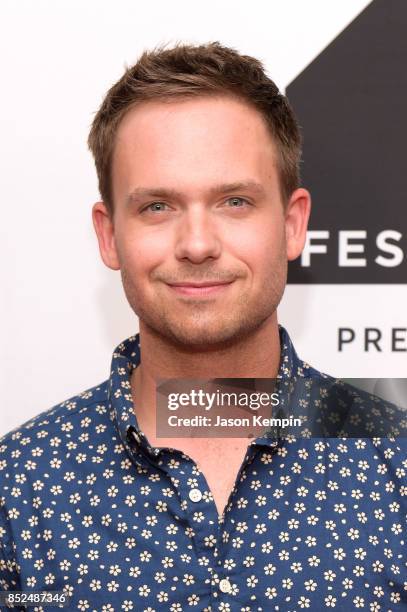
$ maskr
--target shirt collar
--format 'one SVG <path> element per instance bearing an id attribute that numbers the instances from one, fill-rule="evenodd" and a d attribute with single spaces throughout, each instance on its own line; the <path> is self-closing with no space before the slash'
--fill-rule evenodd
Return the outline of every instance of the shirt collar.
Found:
<path id="1" fill-rule="evenodd" d="M 140 335 L 136 334 L 128 338 L 119 344 L 114 351 L 111 364 L 111 370 L 108 388 L 109 392 L 109 401 L 113 411 L 113 417 L 121 439 L 129 454 L 136 443 L 152 460 L 160 454 L 159 450 L 150 446 L 146 437 L 140 429 L 136 417 L 131 389 L 131 373 L 140 363 Z M 285 328 L 279 325 L 279 333 L 281 349 L 279 371 L 276 378 L 286 380 L 299 376 L 304 376 L 304 363 L 298 357 L 288 333 Z M 279 441 L 273 436 L 259 437 L 251 443 L 272 447 L 276 447 Z"/>

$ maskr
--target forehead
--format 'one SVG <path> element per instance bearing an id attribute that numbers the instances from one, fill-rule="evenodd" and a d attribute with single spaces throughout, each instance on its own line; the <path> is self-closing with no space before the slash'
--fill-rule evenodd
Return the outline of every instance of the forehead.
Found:
<path id="1" fill-rule="evenodd" d="M 271 134 L 264 118 L 259 111 L 243 101 L 227 96 L 205 96 L 168 102 L 158 101 L 141 103 L 128 111 L 120 123 L 116 135 L 112 164 L 112 175 L 117 183 L 127 189 L 131 183 L 153 183 L 159 178 L 161 183 L 178 183 L 190 180 L 191 185 L 213 181 L 234 181 L 251 179 L 261 181 L 275 172 L 276 150 Z"/>
<path id="2" fill-rule="evenodd" d="M 204 137 L 232 138 L 237 135 L 244 137 L 251 136 L 253 140 L 259 138 L 259 147 L 265 140 L 269 146 L 274 147 L 273 139 L 264 117 L 258 110 L 248 103 L 238 98 L 226 95 L 206 95 L 202 96 L 176 99 L 169 101 L 144 101 L 131 108 L 124 116 L 120 122 L 116 133 L 115 144 L 116 148 L 124 143 L 130 144 L 136 137 L 141 138 L 145 137 L 152 138 L 156 137 L 161 141 L 166 141 L 169 137 L 173 144 L 180 143 L 184 135 Z"/>

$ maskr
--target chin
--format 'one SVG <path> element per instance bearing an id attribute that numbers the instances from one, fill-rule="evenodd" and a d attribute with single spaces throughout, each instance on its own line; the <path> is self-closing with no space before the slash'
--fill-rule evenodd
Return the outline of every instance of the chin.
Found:
<path id="1" fill-rule="evenodd" d="M 225 328 L 219 329 L 218 327 L 185 325 L 180 330 L 179 326 L 172 326 L 171 335 L 178 344 L 183 345 L 192 349 L 201 351 L 208 350 L 212 350 L 228 344 L 232 344 L 237 341 L 239 334 Z"/>
<path id="2" fill-rule="evenodd" d="M 211 312 L 195 309 L 195 312 L 186 312 L 182 309 L 171 309 L 165 304 L 152 303 L 148 309 L 144 303 L 142 308 L 133 309 L 140 319 L 140 330 L 144 327 L 149 330 L 149 333 L 167 343 L 173 344 L 182 351 L 194 353 L 227 350 L 237 345 L 258 331 L 269 319 L 275 310 L 272 298 L 269 302 L 259 302 L 251 308 L 249 302 L 236 304 L 234 310 L 226 312 L 219 308 Z"/>
<path id="3" fill-rule="evenodd" d="M 197 323 L 193 322 L 183 321 L 181 326 L 179 319 L 173 322 L 169 321 L 164 325 L 161 324 L 156 330 L 160 335 L 173 343 L 182 350 L 190 352 L 204 352 L 225 350 L 234 346 L 252 334 L 262 324 L 259 320 L 257 326 L 252 320 L 248 326 L 247 321 L 238 320 L 233 322 L 228 318 L 222 325 L 218 318 L 217 322 L 211 321 Z"/>

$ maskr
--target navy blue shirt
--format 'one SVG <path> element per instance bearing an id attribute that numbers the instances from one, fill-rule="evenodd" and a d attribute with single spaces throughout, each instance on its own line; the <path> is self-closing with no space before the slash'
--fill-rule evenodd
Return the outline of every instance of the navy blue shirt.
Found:
<path id="1" fill-rule="evenodd" d="M 179 450 L 152 448 L 137 424 L 137 398 L 131 395 L 130 374 L 140 361 L 139 335 L 127 339 L 114 350 L 110 379 L 44 412 L 0 439 L 0 590 L 64 591 L 71 596 L 70 610 L 103 612 L 124 611 L 256 611 L 318 609 L 385 611 L 407 609 L 406 527 L 407 463 L 405 438 L 299 439 L 278 440 L 261 437 L 250 443 L 222 517 L 218 513 L 206 480 L 195 462 Z M 298 358 L 286 330 L 280 327 L 281 355 L 279 377 L 325 377 Z"/>

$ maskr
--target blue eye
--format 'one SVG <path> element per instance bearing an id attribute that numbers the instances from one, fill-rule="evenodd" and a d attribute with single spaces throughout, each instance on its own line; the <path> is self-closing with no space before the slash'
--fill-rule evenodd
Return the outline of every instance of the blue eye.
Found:
<path id="1" fill-rule="evenodd" d="M 144 211 L 149 210 L 152 212 L 159 212 L 163 211 L 165 206 L 167 206 L 165 203 L 157 201 L 150 204 L 142 210 Z M 157 206 L 161 207 L 159 208 L 153 209 L 149 207 L 155 207 Z"/>
<path id="2" fill-rule="evenodd" d="M 249 203 L 244 198 L 238 197 L 232 197 L 228 199 L 227 202 L 231 202 L 233 203 L 231 207 L 238 208 L 244 207 L 239 203 Z"/>

